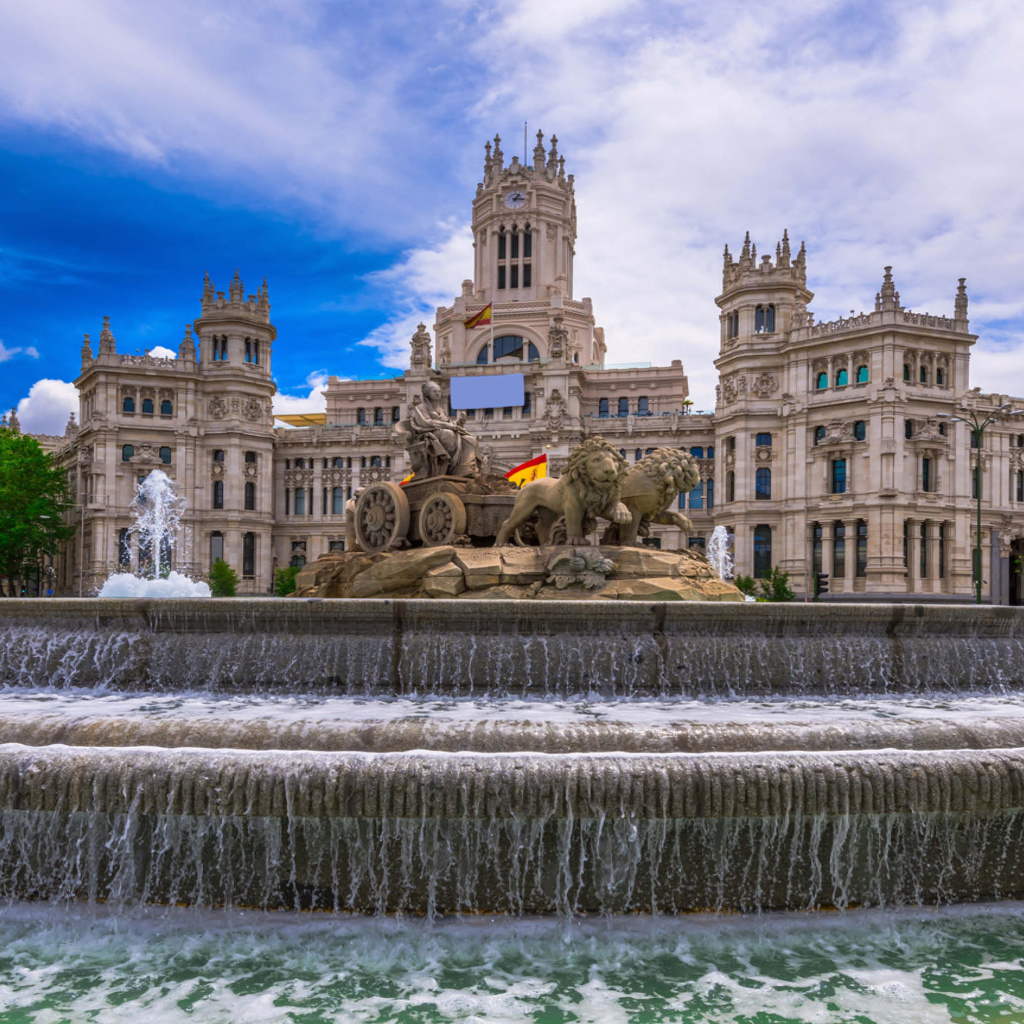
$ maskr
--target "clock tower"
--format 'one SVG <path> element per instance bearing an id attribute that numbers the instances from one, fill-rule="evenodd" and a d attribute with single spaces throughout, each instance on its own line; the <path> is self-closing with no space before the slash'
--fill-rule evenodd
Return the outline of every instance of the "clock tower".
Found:
<path id="1" fill-rule="evenodd" d="M 575 300 L 573 294 L 573 265 L 577 227 L 573 174 L 565 174 L 565 158 L 559 154 L 555 135 L 545 150 L 543 132 L 537 132 L 532 164 L 522 164 L 517 155 L 506 165 L 499 135 L 485 145 L 484 173 L 473 200 L 474 276 L 463 283 L 462 293 L 451 307 L 439 309 L 436 324 L 438 367 L 499 362 L 562 360 L 579 365 L 603 364 L 604 353 L 603 331 L 595 327 L 590 299 Z M 465 330 L 463 320 L 493 303 L 493 329 Z"/>

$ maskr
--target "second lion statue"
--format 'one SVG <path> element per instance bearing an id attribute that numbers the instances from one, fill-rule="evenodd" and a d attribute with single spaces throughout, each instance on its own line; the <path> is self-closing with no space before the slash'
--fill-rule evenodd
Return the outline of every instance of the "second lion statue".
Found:
<path id="1" fill-rule="evenodd" d="M 616 524 L 630 523 L 632 513 L 619 499 L 628 468 L 626 460 L 603 438 L 591 437 L 571 451 L 565 470 L 559 479 L 547 478 L 527 483 L 518 494 L 511 514 L 502 526 L 496 540 L 497 547 L 508 544 L 516 529 L 537 513 L 539 521 L 537 532 L 539 543 L 543 545 L 550 543 L 553 528 L 558 519 L 564 516 L 566 529 L 566 544 L 581 545 L 600 517 Z"/>

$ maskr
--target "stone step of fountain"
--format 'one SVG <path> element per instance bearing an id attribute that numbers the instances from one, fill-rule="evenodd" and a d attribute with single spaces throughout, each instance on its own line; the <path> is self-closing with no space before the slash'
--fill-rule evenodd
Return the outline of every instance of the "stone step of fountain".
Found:
<path id="1" fill-rule="evenodd" d="M 420 750 L 447 752 L 636 753 L 879 750 L 946 750 L 1024 747 L 1024 694 L 949 698 L 901 698 L 846 700 L 719 700 L 543 701 L 505 700 L 386 700 L 306 697 L 272 698 L 8 691 L 0 696 L 0 743 L 50 745 L 277 750 L 342 751 L 381 753 Z"/>

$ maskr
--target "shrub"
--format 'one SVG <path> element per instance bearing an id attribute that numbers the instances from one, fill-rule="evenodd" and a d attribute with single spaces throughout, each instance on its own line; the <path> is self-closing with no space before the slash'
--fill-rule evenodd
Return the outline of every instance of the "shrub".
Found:
<path id="1" fill-rule="evenodd" d="M 222 559 L 216 559 L 208 574 L 208 580 L 213 597 L 229 597 L 236 596 L 238 581 L 238 576 L 234 569 Z"/>
<path id="2" fill-rule="evenodd" d="M 739 574 L 733 578 L 732 582 L 744 595 L 754 597 L 757 592 L 757 581 L 752 577 Z"/>
<path id="3" fill-rule="evenodd" d="M 794 599 L 795 595 L 788 585 L 789 574 L 775 565 L 769 571 L 767 576 L 759 581 L 762 595 L 767 601 L 790 601 Z"/>
<path id="4" fill-rule="evenodd" d="M 275 570 L 274 587 L 274 593 L 278 596 L 283 597 L 295 592 L 296 588 L 296 578 L 301 568 L 297 566 L 289 566 Z"/>

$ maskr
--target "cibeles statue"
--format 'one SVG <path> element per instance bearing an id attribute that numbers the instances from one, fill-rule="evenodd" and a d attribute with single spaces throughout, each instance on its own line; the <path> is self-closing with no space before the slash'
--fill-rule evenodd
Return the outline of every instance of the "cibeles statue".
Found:
<path id="1" fill-rule="evenodd" d="M 395 438 L 409 453 L 411 468 L 417 477 L 455 476 L 473 478 L 480 473 L 480 465 L 476 441 L 465 425 L 465 413 L 454 419 L 446 411 L 441 387 L 435 381 L 426 381 L 421 388 L 422 400 L 413 405 L 408 417 L 397 425 L 394 432 Z"/>

